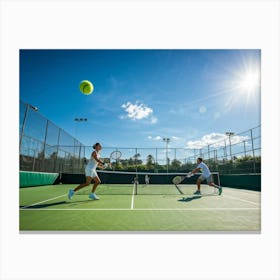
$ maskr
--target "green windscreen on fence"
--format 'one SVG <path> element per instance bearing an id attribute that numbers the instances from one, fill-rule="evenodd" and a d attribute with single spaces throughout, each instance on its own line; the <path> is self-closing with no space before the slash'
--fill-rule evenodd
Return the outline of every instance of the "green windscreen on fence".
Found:
<path id="1" fill-rule="evenodd" d="M 233 174 L 229 175 L 220 175 L 220 177 L 221 185 L 227 187 L 235 188 L 252 190 L 257 191 L 261 191 L 261 174 Z"/>
<path id="2" fill-rule="evenodd" d="M 55 181 L 59 175 L 59 173 L 50 173 L 38 172 L 34 172 L 20 171 L 20 187 L 27 187 L 45 185 L 52 185 Z"/>

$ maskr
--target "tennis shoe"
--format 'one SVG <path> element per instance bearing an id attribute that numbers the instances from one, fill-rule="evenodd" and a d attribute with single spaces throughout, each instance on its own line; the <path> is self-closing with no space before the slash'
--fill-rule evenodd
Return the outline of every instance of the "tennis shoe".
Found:
<path id="1" fill-rule="evenodd" d="M 94 193 L 90 193 L 89 196 L 90 199 L 95 200 L 99 200 L 100 198 Z"/>
<path id="2" fill-rule="evenodd" d="M 221 185 L 218 189 L 219 195 L 221 195 L 223 190 L 222 189 Z"/>
<path id="3" fill-rule="evenodd" d="M 201 195 L 201 192 L 198 190 L 193 193 L 195 195 Z"/>
<path id="4" fill-rule="evenodd" d="M 71 200 L 75 193 L 73 189 L 70 189 L 68 193 L 68 199 Z"/>

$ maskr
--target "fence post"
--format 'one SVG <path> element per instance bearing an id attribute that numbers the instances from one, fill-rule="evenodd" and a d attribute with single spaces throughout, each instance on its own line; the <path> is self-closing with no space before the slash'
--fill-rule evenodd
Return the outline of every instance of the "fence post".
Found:
<path id="1" fill-rule="evenodd" d="M 214 150 L 214 162 L 217 163 L 217 150 Z"/>
<path id="2" fill-rule="evenodd" d="M 35 159 L 36 155 L 36 151 L 34 148 L 33 153 L 33 158 L 32 171 L 34 171 L 35 167 L 35 163 L 36 157 Z"/>
<path id="3" fill-rule="evenodd" d="M 226 140 L 224 140 L 224 145 L 225 143 L 224 150 L 224 157 L 227 162 L 227 149 Z"/>
<path id="4" fill-rule="evenodd" d="M 154 167 L 155 165 L 154 171 L 158 171 L 157 170 L 158 161 L 157 163 L 158 158 L 157 160 L 158 154 L 158 150 L 156 147 L 156 154 L 155 163 Z"/>
<path id="5" fill-rule="evenodd" d="M 49 121 L 47 119 L 46 124 L 45 135 L 44 139 L 43 150 L 42 154 L 43 156 L 43 169 L 44 173 L 46 171 L 45 168 L 45 157 L 46 143 L 47 139 L 48 125 Z"/>
<path id="6" fill-rule="evenodd" d="M 23 138 L 25 126 L 26 124 L 26 120 L 28 112 L 28 109 L 29 107 L 26 103 L 25 105 L 26 107 L 23 121 L 22 126 L 20 137 L 20 141 L 19 150 L 21 151 L 22 138 Z"/>
<path id="7" fill-rule="evenodd" d="M 255 158 L 254 143 L 252 129 L 250 129 L 251 140 L 252 146 L 253 160 L 253 168 L 255 174 L 256 172 L 256 163 Z"/>
<path id="8" fill-rule="evenodd" d="M 56 156 L 54 164 L 54 172 L 58 171 L 57 170 L 57 162 L 59 149 L 60 136 L 61 130 L 59 127 L 58 132 L 57 147 Z"/>
<path id="9" fill-rule="evenodd" d="M 244 154 L 246 158 L 246 141 L 245 140 L 243 141 L 244 147 Z"/>
<path id="10" fill-rule="evenodd" d="M 81 147 L 82 147 L 80 142 L 79 150 L 79 154 L 78 165 L 78 170 L 80 168 L 80 164 L 81 152 Z"/>
<path id="11" fill-rule="evenodd" d="M 230 152 L 230 158 L 232 162 L 232 149 L 231 145 L 232 147 L 231 142 L 231 137 L 229 134 L 229 138 Z"/>

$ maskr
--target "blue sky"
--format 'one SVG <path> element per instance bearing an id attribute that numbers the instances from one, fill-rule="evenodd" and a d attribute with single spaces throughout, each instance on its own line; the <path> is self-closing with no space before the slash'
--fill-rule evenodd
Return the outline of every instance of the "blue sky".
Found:
<path id="1" fill-rule="evenodd" d="M 20 50 L 20 98 L 24 101 L 38 107 L 39 112 L 87 145 L 91 145 L 98 140 L 105 146 L 132 147 L 165 147 L 161 137 L 171 137 L 170 147 L 195 147 L 219 139 L 227 131 L 240 132 L 260 124 L 260 79 L 261 50 Z M 90 80 L 95 86 L 94 92 L 87 96 L 82 94 L 79 90 L 79 82 L 85 79 Z M 74 123 L 76 117 L 88 118 L 88 123 Z"/>

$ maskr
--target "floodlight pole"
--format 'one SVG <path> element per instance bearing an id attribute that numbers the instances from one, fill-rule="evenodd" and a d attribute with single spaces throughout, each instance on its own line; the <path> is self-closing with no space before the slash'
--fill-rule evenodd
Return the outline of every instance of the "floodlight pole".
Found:
<path id="1" fill-rule="evenodd" d="M 89 120 L 86 118 L 77 118 L 77 117 L 73 120 L 77 123 L 87 122 Z M 79 152 L 78 167 L 79 168 L 80 168 L 80 164 L 81 152 L 81 144 L 80 142 Z M 77 126 L 75 126 L 75 137 L 76 139 L 74 140 L 77 140 Z M 75 141 L 74 143 L 74 155 L 75 153 Z"/>
<path id="2" fill-rule="evenodd" d="M 231 141 L 231 136 L 235 135 L 233 134 L 235 133 L 230 131 L 225 133 L 228 137 L 229 139 L 230 152 L 230 156 L 232 162 L 232 156 Z"/>
<path id="3" fill-rule="evenodd" d="M 86 118 L 77 118 L 77 117 L 73 120 L 77 123 L 87 122 L 89 120 Z M 75 126 L 75 138 L 77 138 L 77 126 Z"/>
<path id="4" fill-rule="evenodd" d="M 168 164 L 169 166 L 168 161 L 168 146 L 171 139 L 169 138 L 163 138 L 163 140 L 166 144 L 166 171 L 168 174 Z"/>

